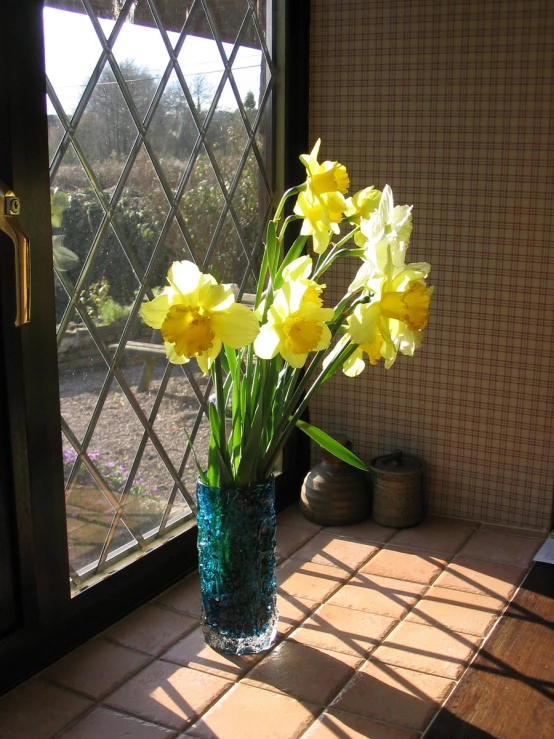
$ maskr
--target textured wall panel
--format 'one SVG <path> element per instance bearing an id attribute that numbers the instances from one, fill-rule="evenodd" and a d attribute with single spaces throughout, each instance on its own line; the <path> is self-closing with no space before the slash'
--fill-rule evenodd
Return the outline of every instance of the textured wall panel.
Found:
<path id="1" fill-rule="evenodd" d="M 430 281 L 437 288 L 424 346 L 413 359 L 400 356 L 391 370 L 370 367 L 358 381 L 339 376 L 320 392 L 311 409 L 313 422 L 329 430 L 346 431 L 363 459 L 399 448 L 421 455 L 428 464 L 426 485 L 431 512 L 524 527 L 547 528 L 550 523 L 554 474 L 553 431 L 554 240 L 553 235 L 554 109 L 553 82 L 554 4 L 546 0 L 375 0 L 312 0 L 310 122 L 311 141 L 323 137 L 322 158 L 334 158 L 346 164 L 351 175 L 351 193 L 369 183 L 381 188 L 389 182 L 398 204 L 414 203 L 414 231 L 407 261 L 430 261 L 433 266 Z M 343 265 L 327 280 L 335 297 L 350 281 L 356 266 Z"/>

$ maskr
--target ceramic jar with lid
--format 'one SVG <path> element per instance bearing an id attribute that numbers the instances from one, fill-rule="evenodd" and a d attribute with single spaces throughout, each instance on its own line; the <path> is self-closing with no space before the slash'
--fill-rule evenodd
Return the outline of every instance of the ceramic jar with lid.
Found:
<path id="1" fill-rule="evenodd" d="M 424 516 L 424 510 L 422 486 L 423 460 L 411 454 L 396 450 L 391 454 L 383 455 L 373 459 L 370 466 L 373 480 L 373 498 L 372 517 L 375 522 L 381 525 L 398 528 L 414 526 L 421 522 Z"/>

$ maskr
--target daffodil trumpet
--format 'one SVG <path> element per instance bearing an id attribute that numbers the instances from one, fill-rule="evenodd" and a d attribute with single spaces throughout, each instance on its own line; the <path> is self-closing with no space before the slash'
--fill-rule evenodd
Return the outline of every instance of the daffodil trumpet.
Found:
<path id="1" fill-rule="evenodd" d="M 208 411 L 210 439 L 206 465 L 200 466 L 197 454 L 192 450 L 203 483 L 219 488 L 248 487 L 264 481 L 271 475 L 277 455 L 297 427 L 332 454 L 365 470 L 366 465 L 332 438 L 300 418 L 318 389 L 341 370 L 350 378 L 360 374 L 368 363 L 390 368 L 399 355 L 411 356 L 420 345 L 428 320 L 432 289 L 425 284 L 431 267 L 426 263 L 405 263 L 412 230 L 412 206 L 395 206 L 391 189 L 387 184 L 381 191 L 369 186 L 346 198 L 350 181 L 345 166 L 334 160 L 319 161 L 320 140 L 310 153 L 300 156 L 306 170 L 306 181 L 284 193 L 268 226 L 252 310 L 236 300 L 231 285 L 221 283 L 189 261 L 174 262 L 167 275 L 167 283 L 152 300 L 141 304 L 141 315 L 146 324 L 161 332 L 168 360 L 179 366 L 194 361 L 210 379 Z M 362 263 L 345 294 L 333 307 L 327 307 L 322 277 L 337 260 L 359 258 Z M 285 215 L 286 202 L 296 196 L 292 214 Z M 297 227 L 296 239 L 288 236 Z"/>

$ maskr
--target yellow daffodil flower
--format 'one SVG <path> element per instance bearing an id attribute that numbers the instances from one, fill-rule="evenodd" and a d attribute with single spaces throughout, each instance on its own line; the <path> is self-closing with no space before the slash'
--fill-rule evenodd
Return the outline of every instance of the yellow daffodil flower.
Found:
<path id="1" fill-rule="evenodd" d="M 167 277 L 169 286 L 165 287 L 161 295 L 141 305 L 141 316 L 146 324 L 161 331 L 168 360 L 175 364 L 183 364 L 195 357 L 201 370 L 206 374 L 213 361 L 221 351 L 223 343 L 237 350 L 253 342 L 259 331 L 259 324 L 252 311 L 236 301 L 231 285 L 220 285 L 211 275 L 203 274 L 194 263 L 187 261 L 173 262 Z"/>
<path id="2" fill-rule="evenodd" d="M 325 161 L 321 165 L 317 159 L 321 142 L 319 139 L 310 154 L 301 155 L 300 159 L 305 166 L 307 172 L 306 189 L 300 193 L 294 208 L 294 213 L 304 218 L 301 231 L 301 235 L 312 235 L 314 251 L 319 254 L 324 253 L 330 243 L 332 234 L 339 234 L 340 230 L 338 225 L 342 220 L 346 205 L 344 194 L 348 191 L 349 180 L 346 168 L 338 162 Z"/>
<path id="3" fill-rule="evenodd" d="M 336 161 L 326 161 L 321 164 L 318 161 L 319 150 L 321 143 L 321 139 L 318 140 L 310 153 L 301 155 L 300 160 L 304 165 L 307 171 L 307 183 L 308 187 L 317 197 L 328 193 L 337 192 L 344 194 L 348 191 L 349 185 L 349 177 L 345 166 Z"/>
<path id="4" fill-rule="evenodd" d="M 343 196 L 339 193 L 329 193 L 319 197 L 309 190 L 300 193 L 294 208 L 294 213 L 304 218 L 300 234 L 313 237 L 313 250 L 318 254 L 325 252 L 331 240 L 332 234 L 340 234 L 339 222 L 341 222 L 345 202 Z"/>
<path id="5" fill-rule="evenodd" d="M 273 304 L 268 309 L 267 322 L 262 326 L 254 344 L 255 354 L 262 359 L 271 359 L 280 354 L 287 363 L 296 368 L 303 367 L 310 352 L 326 349 L 331 342 L 331 333 L 326 323 L 332 319 L 334 313 L 333 309 L 322 308 L 311 298 L 311 285 L 306 285 L 304 280 L 289 280 L 276 292 Z"/>
<path id="6" fill-rule="evenodd" d="M 372 294 L 372 303 L 357 305 L 347 322 L 347 333 L 343 339 L 359 345 L 356 351 L 343 366 L 343 371 L 349 376 L 357 376 L 365 367 L 364 354 L 368 355 L 371 364 L 376 364 L 381 356 L 385 361 L 385 368 L 390 368 L 396 359 L 398 352 L 412 356 L 415 349 L 421 345 L 423 330 L 427 325 L 433 288 L 427 287 L 424 280 L 431 268 L 426 264 L 409 264 L 400 269 L 394 264 L 392 256 L 393 248 L 388 246 L 388 260 L 381 274 L 368 280 Z"/>
<path id="7" fill-rule="evenodd" d="M 353 224 L 360 226 L 362 219 L 368 220 L 378 207 L 381 199 L 381 192 L 372 186 L 370 186 L 356 193 L 350 198 L 346 199 L 346 207 L 344 215 Z M 354 234 L 354 242 L 360 247 L 364 247 L 368 238 L 361 232 Z"/>

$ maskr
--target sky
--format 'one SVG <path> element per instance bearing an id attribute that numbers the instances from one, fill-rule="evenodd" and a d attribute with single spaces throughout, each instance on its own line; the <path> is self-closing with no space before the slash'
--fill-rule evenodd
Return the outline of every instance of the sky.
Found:
<path id="1" fill-rule="evenodd" d="M 45 42 L 46 72 L 60 99 L 66 113 L 72 113 L 96 64 L 101 52 L 100 42 L 88 17 L 83 14 L 45 7 L 43 11 Z M 114 56 L 119 64 L 124 60 L 133 60 L 136 65 L 148 71 L 149 76 L 158 80 L 163 74 L 169 60 L 163 40 L 157 29 L 125 23 L 114 45 Z M 178 57 L 180 66 L 188 82 L 198 75 L 204 75 L 207 84 L 216 89 L 223 72 L 223 65 L 215 42 L 200 37 L 188 36 Z M 261 53 L 252 47 L 241 47 L 238 52 L 232 70 L 242 101 L 248 91 L 252 91 L 257 99 L 259 94 Z M 236 109 L 236 100 L 228 81 L 219 102 L 219 108 Z M 100 18 L 100 26 L 108 37 L 116 21 Z M 173 46 L 177 42 L 178 34 L 169 32 L 168 36 Z M 226 54 L 231 55 L 232 44 L 223 44 Z M 48 100 L 48 114 L 55 111 Z M 173 72 L 170 84 L 176 78 Z"/>

